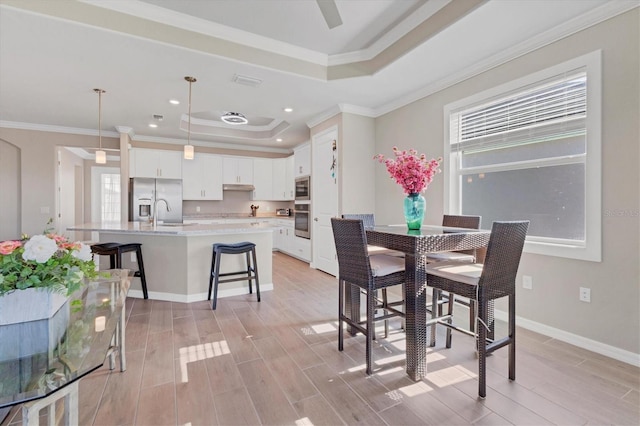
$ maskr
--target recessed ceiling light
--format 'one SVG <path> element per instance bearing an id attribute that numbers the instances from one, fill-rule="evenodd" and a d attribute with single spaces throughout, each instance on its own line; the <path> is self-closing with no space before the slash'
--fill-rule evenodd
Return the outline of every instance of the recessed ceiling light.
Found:
<path id="1" fill-rule="evenodd" d="M 277 137 L 276 142 L 281 142 L 284 140 L 282 138 L 278 138 Z"/>
<path id="2" fill-rule="evenodd" d="M 240 113 L 234 112 L 227 112 L 220 117 L 222 121 L 228 124 L 237 125 L 246 124 L 249 122 L 248 121 L 244 115 Z"/>
<path id="3" fill-rule="evenodd" d="M 170 103 L 174 105 L 179 105 L 180 103 L 181 102 L 175 99 L 170 99 L 169 102 Z"/>
<path id="4" fill-rule="evenodd" d="M 158 126 L 158 125 L 154 123 L 150 123 L 148 126 L 151 128 L 157 128 Z"/>
<path id="5" fill-rule="evenodd" d="M 287 107 L 283 109 L 285 112 L 292 112 L 293 110 L 293 108 Z"/>

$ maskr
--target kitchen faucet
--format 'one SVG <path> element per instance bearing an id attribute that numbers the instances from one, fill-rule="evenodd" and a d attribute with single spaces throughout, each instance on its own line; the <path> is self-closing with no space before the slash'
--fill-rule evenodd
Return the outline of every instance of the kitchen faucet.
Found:
<path id="1" fill-rule="evenodd" d="M 157 198 L 154 203 L 153 213 L 152 218 L 152 223 L 154 228 L 158 227 L 157 226 L 157 219 L 158 215 L 157 212 L 157 208 L 158 202 L 162 201 L 166 204 L 166 208 L 168 212 L 172 210 L 167 200 L 163 198 Z"/>

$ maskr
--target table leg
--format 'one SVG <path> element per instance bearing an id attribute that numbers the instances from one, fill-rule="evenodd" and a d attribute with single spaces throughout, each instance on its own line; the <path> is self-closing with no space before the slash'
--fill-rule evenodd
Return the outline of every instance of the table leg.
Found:
<path id="1" fill-rule="evenodd" d="M 426 266 L 426 257 L 407 254 L 405 258 L 406 284 L 406 294 L 405 298 L 406 310 L 406 370 L 408 375 L 412 380 L 417 381 L 421 379 L 426 375 L 427 369 L 426 357 L 428 336 L 427 329 Z"/>
<path id="2" fill-rule="evenodd" d="M 37 426 L 39 423 L 39 413 L 41 409 L 47 407 L 48 409 L 49 425 L 55 424 L 55 402 L 64 397 L 64 405 L 65 409 L 64 418 L 64 425 L 68 426 L 77 425 L 79 421 L 78 410 L 78 379 L 58 391 L 44 398 L 23 404 L 22 409 L 22 420 L 23 426 Z"/>
<path id="3" fill-rule="evenodd" d="M 116 332 L 118 333 L 119 337 L 119 347 L 120 367 L 122 373 L 126 370 L 126 357 L 125 353 L 126 331 L 126 304 L 124 300 L 121 313 L 119 326 Z"/>

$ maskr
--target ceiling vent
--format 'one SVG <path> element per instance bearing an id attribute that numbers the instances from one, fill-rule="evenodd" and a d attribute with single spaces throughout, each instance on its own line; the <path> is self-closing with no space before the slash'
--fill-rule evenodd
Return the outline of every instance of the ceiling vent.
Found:
<path id="1" fill-rule="evenodd" d="M 262 82 L 262 80 L 256 78 L 235 74 L 232 80 L 232 81 L 238 84 L 240 84 L 252 87 L 258 87 Z"/>

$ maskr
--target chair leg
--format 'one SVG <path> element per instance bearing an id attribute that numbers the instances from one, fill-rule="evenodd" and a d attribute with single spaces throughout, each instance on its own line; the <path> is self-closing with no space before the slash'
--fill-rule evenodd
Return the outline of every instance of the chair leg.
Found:
<path id="1" fill-rule="evenodd" d="M 246 267 L 248 280 L 249 290 L 249 294 L 253 294 L 252 286 L 251 269 L 250 254 L 251 253 L 247 252 L 245 253 L 246 257 Z"/>
<path id="2" fill-rule="evenodd" d="M 434 288 L 433 287 L 432 294 L 431 319 L 437 318 L 438 314 L 438 303 L 441 297 L 441 290 Z M 430 333 L 430 339 L 429 343 L 430 347 L 434 347 L 436 344 L 436 322 L 434 321 L 431 326 Z"/>
<path id="3" fill-rule="evenodd" d="M 212 291 L 214 275 L 215 267 L 215 250 L 212 254 L 212 258 L 210 271 L 209 282 L 208 296 L 207 300 L 210 300 Z"/>
<path id="4" fill-rule="evenodd" d="M 356 322 L 360 322 L 361 317 L 360 314 L 360 288 L 345 281 L 345 292 L 348 291 L 349 293 L 345 293 L 347 303 L 346 308 L 349 313 L 349 317 L 352 321 Z M 357 333 L 357 328 L 348 325 L 348 330 L 351 336 L 355 336 Z"/>
<path id="5" fill-rule="evenodd" d="M 366 374 L 371 375 L 373 370 L 372 367 L 372 345 L 374 333 L 374 318 L 375 300 L 374 291 L 368 290 L 366 296 L 367 304 L 366 315 L 367 313 L 366 330 Z"/>
<path id="6" fill-rule="evenodd" d="M 221 255 L 220 253 L 215 253 L 215 262 L 214 279 L 214 283 L 212 303 L 212 309 L 214 310 L 216 309 L 217 301 L 217 294 L 218 290 L 219 278 L 221 258 L 220 259 Z"/>
<path id="7" fill-rule="evenodd" d="M 145 273 L 141 247 L 136 247 L 136 257 L 138 265 L 138 272 L 140 276 L 141 284 L 143 292 L 144 299 L 148 299 L 148 294 L 146 278 Z"/>
<path id="8" fill-rule="evenodd" d="M 258 270 L 257 261 L 257 257 L 255 249 L 253 249 L 252 252 L 253 268 L 255 283 L 257 297 L 257 301 L 260 302 L 261 299 L 260 294 L 259 281 Z"/>
<path id="9" fill-rule="evenodd" d="M 344 336 L 343 325 L 344 323 L 343 318 L 345 310 L 345 287 L 344 280 L 340 279 L 338 281 L 338 291 L 339 295 L 338 306 L 339 313 L 338 318 L 339 318 L 338 339 L 338 347 L 339 351 L 343 351 L 343 340 Z"/>
<path id="10" fill-rule="evenodd" d="M 478 340 L 478 355 L 479 395 L 480 398 L 486 398 L 486 352 L 487 328 L 480 324 L 478 327 L 478 332 L 477 336 Z M 486 301 L 482 301 L 478 301 L 479 318 L 486 323 L 487 317 L 488 305 Z"/>
<path id="11" fill-rule="evenodd" d="M 516 337 L 515 314 L 515 295 L 508 296 L 509 310 L 509 322 L 508 326 L 509 330 L 509 337 L 510 341 L 509 348 L 509 379 L 513 381 L 516 375 Z"/>
<path id="12" fill-rule="evenodd" d="M 476 320 L 476 301 L 470 299 L 469 302 L 469 329 L 471 332 L 475 332 Z"/>
<path id="13" fill-rule="evenodd" d="M 452 324 L 453 320 L 454 294 L 450 293 L 448 295 L 448 313 L 449 317 L 446 321 L 450 324 Z M 446 334 L 446 348 L 451 348 L 452 338 L 452 329 L 449 327 L 447 327 Z"/>
<path id="14" fill-rule="evenodd" d="M 382 297 L 383 315 L 385 315 L 389 312 L 383 307 L 386 307 L 388 304 L 387 288 L 383 289 L 382 290 Z M 384 323 L 384 337 L 388 339 L 389 329 L 389 320 L 385 318 Z M 375 330 L 374 332 L 374 337 L 375 335 Z"/>

